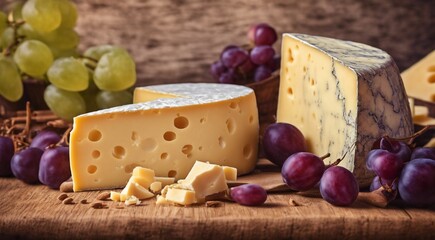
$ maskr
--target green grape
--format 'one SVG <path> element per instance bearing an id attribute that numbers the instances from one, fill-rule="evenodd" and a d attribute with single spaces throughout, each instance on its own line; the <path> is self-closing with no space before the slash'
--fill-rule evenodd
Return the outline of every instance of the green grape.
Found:
<path id="1" fill-rule="evenodd" d="M 53 85 L 49 85 L 45 90 L 44 95 L 44 99 L 48 106 L 55 115 L 69 121 L 72 121 L 73 117 L 85 113 L 86 109 L 85 102 L 81 95 L 77 92 L 71 92 L 67 91 L 57 88 Z"/>
<path id="2" fill-rule="evenodd" d="M 13 20 L 16 21 L 24 20 L 23 19 L 22 14 L 22 10 L 24 3 L 24 1 L 15 1 L 12 5 L 11 9 L 12 11 Z"/>
<path id="3" fill-rule="evenodd" d="M 10 46 L 14 41 L 14 31 L 11 27 L 7 27 L 3 33 L 2 33 L 0 41 L 0 48 L 4 49 Z"/>
<path id="4" fill-rule="evenodd" d="M 58 88 L 69 91 L 80 91 L 84 90 L 88 88 L 89 78 L 89 74 L 87 69 L 80 60 L 78 60 L 72 57 L 67 58 L 62 58 L 55 60 L 51 67 L 49 69 L 47 73 L 48 78 L 50 82 Z"/>
<path id="5" fill-rule="evenodd" d="M 1 11 L 0 12 L 0 34 L 2 34 L 7 27 L 7 18 L 6 14 Z"/>
<path id="6" fill-rule="evenodd" d="M 78 16 L 76 5 L 71 2 L 68 0 L 59 0 L 59 7 L 62 19 L 61 23 L 60 28 L 71 28 L 69 29 L 75 28 Z"/>
<path id="7" fill-rule="evenodd" d="M 22 13 L 23 19 L 33 27 L 36 31 L 45 33 L 50 32 L 54 30 L 60 26 L 61 22 L 61 13 L 58 4 L 57 0 L 28 0 L 24 5 L 22 9 Z"/>
<path id="8" fill-rule="evenodd" d="M 110 52 L 115 49 L 120 49 L 119 47 L 111 45 L 97 45 L 99 46 L 94 46 L 89 48 L 85 51 L 83 55 L 86 57 L 91 58 L 98 61 L 103 55 Z"/>
<path id="9" fill-rule="evenodd" d="M 42 35 L 34 30 L 28 23 L 25 23 L 19 27 L 17 31 L 18 35 L 23 36 L 27 39 L 30 40 L 38 40 L 42 41 Z"/>
<path id="10" fill-rule="evenodd" d="M 20 75 L 16 66 L 13 61 L 7 58 L 0 56 L 0 94 L 6 99 L 13 102 L 18 100 L 22 97 L 23 93 L 23 87 Z"/>
<path id="11" fill-rule="evenodd" d="M 96 102 L 99 109 L 102 109 L 109 108 L 122 105 L 131 104 L 132 102 L 133 97 L 131 93 L 127 91 L 120 91 L 114 92 L 106 91 L 102 91 L 97 94 L 96 98 Z"/>
<path id="12" fill-rule="evenodd" d="M 43 43 L 37 40 L 26 40 L 18 46 L 16 50 L 14 55 L 14 59 L 21 71 L 31 76 L 36 77 L 42 76 L 46 72 L 53 62 L 53 56 L 50 49 Z"/>
<path id="13" fill-rule="evenodd" d="M 117 48 L 110 52 L 103 55 L 99 61 L 95 69 L 94 74 L 94 80 L 98 88 L 102 90 L 109 91 L 117 91 L 124 90 L 134 85 L 136 78 L 136 73 L 135 64 L 133 60 L 129 54 L 125 50 Z"/>
<path id="14" fill-rule="evenodd" d="M 42 40 L 50 46 L 62 50 L 74 48 L 78 45 L 80 40 L 79 36 L 75 30 L 71 29 L 67 29 L 59 28 L 43 36 Z"/>

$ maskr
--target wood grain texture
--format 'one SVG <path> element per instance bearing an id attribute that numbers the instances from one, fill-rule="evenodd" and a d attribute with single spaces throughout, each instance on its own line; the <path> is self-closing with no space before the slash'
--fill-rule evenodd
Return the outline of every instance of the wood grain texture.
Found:
<path id="1" fill-rule="evenodd" d="M 77 30 L 82 38 L 80 50 L 93 45 L 108 43 L 124 46 L 133 54 L 137 64 L 139 85 L 179 82 L 213 82 L 208 72 L 209 65 L 218 58 L 221 50 L 228 44 L 246 44 L 246 33 L 252 23 L 267 22 L 274 26 L 280 34 L 286 32 L 297 32 L 332 37 L 366 43 L 382 49 L 390 53 L 397 62 L 400 69 L 403 70 L 427 54 L 435 48 L 435 16 L 435 2 L 431 0 L 400 0 L 394 1 L 364 0 L 309 0 L 305 1 L 289 0 L 232 0 L 205 1 L 197 0 L 129 0 L 125 1 L 107 0 L 75 0 L 80 14 Z M 1 0 L 0 7 L 13 0 Z M 275 47 L 279 49 L 278 42 Z"/>
<path id="2" fill-rule="evenodd" d="M 137 238 L 158 239 L 435 239 L 435 209 L 404 209 L 397 207 L 377 208 L 358 202 L 347 208 L 335 207 L 318 198 L 306 197 L 293 193 L 270 194 L 264 206 L 258 207 L 245 207 L 227 201 L 221 207 L 209 208 L 202 206 L 187 207 L 165 206 L 156 206 L 154 198 L 144 202 L 142 206 L 134 206 L 116 209 L 116 203 L 108 201 L 108 209 L 92 209 L 89 204 L 79 204 L 80 200 L 94 201 L 100 192 L 69 193 L 76 203 L 72 205 L 64 205 L 56 197 L 61 193 L 43 186 L 29 186 L 15 179 L 0 178 L 0 185 L 0 239 L 16 238 L 23 239 L 43 238 L 50 239 L 100 239 L 104 238 L 123 239 Z M 292 206 L 288 203 L 291 198 L 304 206 Z"/>

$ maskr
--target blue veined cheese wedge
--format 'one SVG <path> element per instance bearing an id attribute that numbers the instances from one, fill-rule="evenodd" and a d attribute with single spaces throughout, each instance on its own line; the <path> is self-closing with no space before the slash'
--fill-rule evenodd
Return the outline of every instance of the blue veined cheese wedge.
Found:
<path id="1" fill-rule="evenodd" d="M 413 127 L 410 109 L 405 90 L 397 67 L 391 56 L 379 49 L 364 44 L 323 37 L 300 34 L 283 34 L 282 49 L 282 55 L 280 85 L 277 115 L 277 121 L 291 123 L 300 129 L 306 138 L 310 150 L 318 155 L 330 154 L 329 163 L 345 156 L 340 165 L 346 167 L 355 174 L 360 184 L 364 186 L 369 184 L 374 175 L 365 168 L 365 156 L 371 149 L 373 142 L 381 136 L 386 134 L 392 137 L 402 137 L 412 135 Z"/>
<path id="2" fill-rule="evenodd" d="M 238 174 L 246 174 L 253 170 L 257 161 L 258 136 L 259 132 L 258 114 L 254 90 L 243 86 L 206 83 L 187 83 L 160 85 L 139 88 L 135 89 L 134 100 L 138 103 L 98 111 L 81 115 L 74 118 L 74 127 L 71 133 L 70 142 L 70 160 L 73 182 L 75 191 L 124 187 L 128 181 L 132 171 L 137 165 L 154 170 L 156 176 L 166 177 L 173 177 L 177 179 L 185 178 L 196 160 L 237 168 Z"/>

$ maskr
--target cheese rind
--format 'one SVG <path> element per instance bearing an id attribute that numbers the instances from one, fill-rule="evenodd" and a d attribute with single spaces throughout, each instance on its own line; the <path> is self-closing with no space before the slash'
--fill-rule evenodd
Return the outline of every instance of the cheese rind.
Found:
<path id="1" fill-rule="evenodd" d="M 413 131 L 411 115 L 405 91 L 397 67 L 391 57 L 383 51 L 363 44 L 347 41 L 301 34 L 284 34 L 282 44 L 282 52 L 281 73 L 277 117 L 277 122 L 288 122 L 299 128 L 304 135 L 310 150 L 319 156 L 328 153 L 332 154 L 328 161 L 334 161 L 339 158 L 345 158 L 340 164 L 352 171 L 356 176 L 360 184 L 364 186 L 369 184 L 374 175 L 365 168 L 365 157 L 375 140 L 381 136 L 387 134 L 392 137 L 402 137 L 411 135 Z"/>
<path id="2" fill-rule="evenodd" d="M 107 109 L 81 115 L 74 118 L 74 126 L 70 139 L 70 162 L 75 191 L 124 187 L 134 167 L 139 166 L 149 168 L 155 171 L 155 175 L 172 177 L 179 179 L 186 177 L 196 159 L 213 163 L 237 168 L 239 174 L 246 174 L 253 170 L 257 161 L 258 131 L 259 133 L 258 116 L 255 95 L 252 89 L 241 86 L 221 84 L 173 84 L 153 86 L 135 89 L 135 101 L 149 100 L 151 101 Z"/>

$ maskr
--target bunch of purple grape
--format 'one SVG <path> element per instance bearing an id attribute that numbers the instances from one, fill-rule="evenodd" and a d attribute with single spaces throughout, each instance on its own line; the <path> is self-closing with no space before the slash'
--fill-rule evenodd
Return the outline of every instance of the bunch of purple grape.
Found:
<path id="1" fill-rule="evenodd" d="M 220 59 L 212 64 L 210 68 L 210 71 L 215 80 L 220 83 L 235 84 L 243 85 L 248 83 L 261 81 L 270 77 L 274 71 L 280 68 L 280 56 L 275 54 L 275 50 L 272 46 L 277 40 L 277 34 L 274 28 L 264 23 L 262 23 L 251 27 L 248 33 L 250 44 L 246 47 L 231 45 L 224 48 L 220 55 Z"/>
<path id="2" fill-rule="evenodd" d="M 407 144 L 388 137 L 383 137 L 374 143 L 372 150 L 368 154 L 366 158 L 366 164 L 368 169 L 374 172 L 377 176 L 373 180 L 369 190 L 374 191 L 382 187 L 384 195 L 391 201 L 395 199 L 397 195 L 406 203 L 412 206 L 421 207 L 427 207 L 435 204 L 435 148 L 429 148 L 425 147 L 412 149 Z"/>
<path id="3" fill-rule="evenodd" d="M 58 189 L 61 183 L 69 179 L 71 175 L 69 160 L 69 148 L 65 146 L 60 146 L 56 145 L 61 141 L 61 136 L 54 131 L 46 129 L 40 132 L 34 137 L 29 147 L 25 149 L 15 153 L 14 144 L 11 138 L 3 136 L 0 137 L 0 177 L 10 177 L 14 176 L 19 179 L 28 184 L 35 184 L 42 183 L 53 189 Z"/>
<path id="4" fill-rule="evenodd" d="M 286 123 L 275 123 L 268 126 L 263 136 L 263 145 L 264 151 L 268 159 L 277 165 L 282 167 L 281 172 L 283 180 L 292 190 L 299 191 L 306 191 L 313 188 L 320 183 L 320 192 L 322 197 L 328 202 L 334 205 L 343 206 L 351 205 L 357 198 L 359 191 L 359 186 L 353 174 L 345 168 L 336 165 L 339 161 L 333 164 L 326 166 L 323 161 L 323 157 L 319 157 L 314 154 L 307 152 L 307 146 L 303 134 L 293 125 Z"/>

